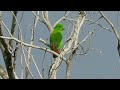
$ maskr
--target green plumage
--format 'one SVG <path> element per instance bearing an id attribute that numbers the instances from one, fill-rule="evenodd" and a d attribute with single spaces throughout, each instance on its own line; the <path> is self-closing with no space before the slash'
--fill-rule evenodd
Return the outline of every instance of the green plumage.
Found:
<path id="1" fill-rule="evenodd" d="M 50 34 L 50 46 L 51 50 L 55 51 L 56 53 L 60 53 L 60 49 L 61 49 L 63 44 L 62 39 L 62 33 L 64 29 L 64 28 L 63 24 L 58 23 L 54 28 L 53 32 Z M 57 56 L 53 54 L 53 58 L 56 58 Z"/>

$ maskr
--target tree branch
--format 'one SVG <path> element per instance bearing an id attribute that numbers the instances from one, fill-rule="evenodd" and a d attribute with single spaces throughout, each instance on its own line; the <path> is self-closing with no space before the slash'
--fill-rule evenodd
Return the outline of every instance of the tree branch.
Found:
<path id="1" fill-rule="evenodd" d="M 0 65 L 0 76 L 4 79 L 8 79 L 9 78 L 7 72 L 8 71 L 5 71 L 3 67 Z"/>
<path id="2" fill-rule="evenodd" d="M 101 13 L 102 19 L 103 17 L 105 21 L 106 20 L 111 27 L 117 39 L 118 40 L 119 40 L 119 36 L 117 32 L 117 31 L 114 26 L 110 21 L 110 19 L 109 21 L 105 15 L 104 15 L 102 11 L 99 11 L 100 15 Z"/>
<path id="3" fill-rule="evenodd" d="M 97 22 L 94 22 L 91 20 L 87 19 L 84 21 L 89 21 L 93 23 L 90 24 L 96 24 L 102 28 L 111 32 L 112 31 L 108 28 L 103 26 Z"/>
<path id="4" fill-rule="evenodd" d="M 46 42 L 46 41 L 41 38 L 40 37 L 39 42 L 45 43 L 44 44 L 49 47 L 51 46 Z"/>
<path id="5" fill-rule="evenodd" d="M 34 25 L 32 29 L 31 42 L 30 43 L 31 46 L 34 43 L 34 32 L 35 32 L 35 28 L 36 28 L 38 22 L 38 17 L 35 17 L 35 19 L 34 19 Z M 30 54 L 32 49 L 31 47 L 28 48 L 28 57 L 27 58 L 28 67 L 30 63 Z M 28 78 L 28 74 L 26 73 L 26 78 Z M 37 15 L 39 15 L 39 11 L 37 12 Z M 28 72 L 26 71 L 26 72 Z"/>
<path id="6" fill-rule="evenodd" d="M 10 52 L 8 44 L 4 41 L 6 40 L 2 38 L 0 38 L 0 45 L 3 56 L 6 67 L 9 78 L 10 79 L 15 79 L 15 77 L 12 63 L 12 54 Z M 4 36 L 2 30 L 1 16 L 0 14 L 0 36 Z"/>
<path id="7" fill-rule="evenodd" d="M 64 50 L 61 51 L 60 55 L 63 56 L 69 51 L 67 50 L 70 50 L 73 44 L 76 45 L 77 45 L 78 39 L 77 41 L 79 33 L 79 32 L 82 25 L 85 19 L 85 12 L 83 11 L 81 11 L 80 15 L 79 15 L 76 23 L 75 24 L 76 26 L 73 34 L 72 35 L 71 40 L 70 38 L 68 42 L 67 42 L 65 47 Z M 49 79 L 56 79 L 56 75 L 57 69 L 60 65 L 62 61 L 62 58 L 61 60 L 58 56 L 55 61 L 52 65 L 49 71 L 49 75 L 48 73 Z"/>
<path id="8" fill-rule="evenodd" d="M 47 49 L 39 46 L 31 45 L 27 43 L 21 41 L 13 37 L 8 37 L 0 36 L 0 38 L 7 39 L 9 40 L 10 39 L 17 41 L 19 43 L 20 43 L 25 46 L 34 48 L 43 50 L 51 53 L 57 55 L 55 56 L 59 56 L 59 58 L 64 59 L 62 60 L 66 61 L 66 58 L 53 51 L 49 49 L 45 50 Z"/>
<path id="9" fill-rule="evenodd" d="M 44 22 L 43 22 L 47 27 L 50 33 L 52 33 L 53 29 L 52 25 L 50 23 L 48 15 L 48 11 L 42 11 L 43 18 Z"/>
<path id="10" fill-rule="evenodd" d="M 12 22 L 11 29 L 11 35 L 14 36 L 15 29 L 16 23 L 15 17 L 17 16 L 17 11 L 14 11 L 13 14 Z M 9 44 L 13 50 L 13 40 L 9 40 Z"/>
<path id="11" fill-rule="evenodd" d="M 119 57 L 120 55 L 120 38 L 117 31 L 114 26 L 110 21 L 110 19 L 109 21 L 105 15 L 104 15 L 102 11 L 99 11 L 100 15 L 101 13 L 102 18 L 103 18 L 108 22 L 112 29 L 117 39 L 118 43 L 117 50 L 118 48 Z"/>

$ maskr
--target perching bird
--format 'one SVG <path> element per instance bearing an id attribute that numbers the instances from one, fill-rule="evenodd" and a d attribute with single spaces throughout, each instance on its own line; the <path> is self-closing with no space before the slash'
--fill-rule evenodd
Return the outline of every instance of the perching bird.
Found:
<path id="1" fill-rule="evenodd" d="M 62 39 L 63 37 L 62 38 L 62 33 L 64 29 L 64 25 L 59 23 L 54 27 L 54 30 L 53 31 L 50 35 L 50 46 L 51 50 L 52 50 L 57 53 L 60 54 L 60 51 L 63 45 Z M 53 58 L 56 58 L 57 56 L 53 54 Z"/>

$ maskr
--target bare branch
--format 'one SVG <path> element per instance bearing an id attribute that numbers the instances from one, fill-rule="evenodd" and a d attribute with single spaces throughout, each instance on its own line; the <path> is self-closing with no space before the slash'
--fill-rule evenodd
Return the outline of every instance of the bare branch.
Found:
<path id="1" fill-rule="evenodd" d="M 117 31 L 114 26 L 110 21 L 110 19 L 109 21 L 105 15 L 104 15 L 102 11 L 99 11 L 99 12 L 103 18 L 104 19 L 106 20 L 111 27 L 117 39 L 118 43 L 117 47 L 119 55 L 120 57 L 120 38 Z"/>
<path id="2" fill-rule="evenodd" d="M 66 60 L 66 79 L 70 79 L 70 75 L 71 63 L 73 62 L 71 62 L 73 58 L 73 55 L 75 54 L 71 53 L 69 59 Z"/>
<path id="3" fill-rule="evenodd" d="M 112 31 L 108 28 L 103 26 L 97 22 L 93 22 L 92 20 L 86 19 L 86 21 L 89 21 L 93 23 L 91 24 L 96 24 L 102 28 L 106 30 L 109 30 L 110 32 Z"/>
<path id="4" fill-rule="evenodd" d="M 95 29 L 89 33 L 83 40 L 74 47 L 73 51 L 75 51 L 80 45 L 86 41 L 88 37 L 91 37 L 89 36 L 95 32 Z"/>
<path id="5" fill-rule="evenodd" d="M 23 44 L 21 45 L 25 45 L 25 46 L 34 48 L 39 49 L 46 51 L 46 48 L 45 48 L 38 46 L 28 44 L 17 39 L 13 37 L 8 37 L 0 36 L 0 38 L 8 39 L 12 39 L 18 42 L 19 43 Z M 49 52 L 56 55 L 57 57 L 58 55 L 61 59 L 66 60 L 66 58 L 53 51 L 49 49 L 47 49 L 47 52 Z"/>
<path id="6" fill-rule="evenodd" d="M 69 10 L 66 14 L 65 12 L 65 15 L 58 20 L 54 25 L 53 27 L 54 27 L 61 21 L 67 19 L 67 17 L 66 19 L 67 15 L 71 12 Z"/>
<path id="7" fill-rule="evenodd" d="M 109 21 L 105 15 L 104 15 L 102 11 L 99 11 L 99 12 L 101 15 L 108 23 L 111 27 L 118 41 L 120 39 L 118 34 L 117 31 L 114 26 L 110 21 L 110 19 Z"/>
<path id="8" fill-rule="evenodd" d="M 0 76 L 4 79 L 8 79 L 9 78 L 7 72 L 8 71 L 5 71 L 3 67 L 0 65 Z"/>
<path id="9" fill-rule="evenodd" d="M 40 37 L 39 42 L 45 43 L 44 44 L 49 47 L 51 46 L 46 42 L 46 41 L 41 38 Z"/>
<path id="10" fill-rule="evenodd" d="M 23 73 L 25 73 L 23 72 L 24 66 L 23 66 L 23 55 L 22 52 L 20 53 L 21 79 L 23 79 Z M 22 50 L 21 50 L 22 51 Z"/>
<path id="11" fill-rule="evenodd" d="M 77 46 L 78 41 L 78 37 L 80 29 L 85 19 L 85 12 L 83 11 L 81 11 L 81 13 L 78 17 L 76 24 L 75 22 L 76 26 L 74 32 L 71 38 L 66 44 L 66 46 L 63 51 L 61 51 L 60 55 L 63 56 L 69 51 L 67 50 L 71 50 L 70 49 L 74 43 L 75 46 L 76 44 Z M 52 65 L 49 72 L 49 78 L 52 79 L 56 79 L 56 74 L 58 66 L 61 64 L 62 61 L 58 56 L 55 61 Z"/>
<path id="12" fill-rule="evenodd" d="M 47 27 L 50 33 L 53 31 L 53 28 L 51 24 L 50 23 L 48 15 L 48 11 L 42 11 L 42 14 L 44 22 L 43 22 Z"/>
<path id="13" fill-rule="evenodd" d="M 35 29 L 37 25 L 38 21 L 38 17 L 35 17 L 34 21 L 34 25 L 32 29 L 32 32 L 30 45 L 32 45 L 34 42 L 34 35 Z M 28 56 L 27 61 L 29 67 L 30 59 L 30 55 L 32 48 L 30 46 L 28 49 Z M 38 10 L 37 15 L 39 15 L 39 11 Z M 26 79 L 28 76 L 28 74 L 25 75 L 27 76 Z M 27 72 L 27 71 L 26 70 L 26 72 Z"/>
<path id="14" fill-rule="evenodd" d="M 17 11 L 14 11 L 13 14 L 12 22 L 11 29 L 11 33 L 13 37 L 14 35 L 16 23 L 15 17 L 17 16 Z M 13 50 L 13 40 L 11 40 L 10 39 L 9 44 Z"/>
<path id="15" fill-rule="evenodd" d="M 5 40 L 6 39 L 0 38 L 0 43 L 1 49 L 3 56 L 6 67 L 9 78 L 10 79 L 15 79 L 15 77 L 12 63 L 12 54 L 11 54 L 9 49 L 10 49 L 8 45 Z M 0 16 L 0 36 L 4 36 L 2 30 L 2 25 L 1 14 Z"/>
<path id="16" fill-rule="evenodd" d="M 30 69 L 29 68 L 26 58 L 26 56 L 24 51 L 24 47 L 25 46 L 21 45 L 22 53 L 24 57 L 25 65 L 26 63 L 26 68 L 30 74 L 33 79 L 35 79 Z"/>
<path id="17" fill-rule="evenodd" d="M 42 75 L 41 74 L 35 61 L 33 57 L 33 55 L 32 55 L 24 48 L 25 51 L 31 56 L 33 63 L 35 66 L 41 79 L 43 79 Z"/>
<path id="18" fill-rule="evenodd" d="M 46 51 L 45 52 L 43 56 L 42 63 L 42 76 L 44 80 L 44 71 L 45 67 L 44 69 L 44 63 Z M 47 48 L 46 49 L 47 51 Z"/>

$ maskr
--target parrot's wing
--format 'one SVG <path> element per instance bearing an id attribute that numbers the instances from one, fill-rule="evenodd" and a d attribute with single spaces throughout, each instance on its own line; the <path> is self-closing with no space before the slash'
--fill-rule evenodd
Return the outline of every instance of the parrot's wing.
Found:
<path id="1" fill-rule="evenodd" d="M 55 32 L 57 33 L 52 33 L 50 36 L 50 45 L 53 45 L 58 49 L 62 47 L 62 34 L 59 32 Z"/>

